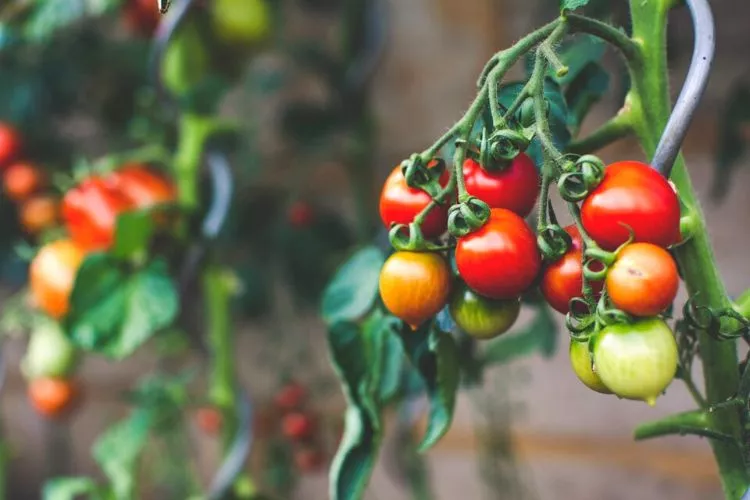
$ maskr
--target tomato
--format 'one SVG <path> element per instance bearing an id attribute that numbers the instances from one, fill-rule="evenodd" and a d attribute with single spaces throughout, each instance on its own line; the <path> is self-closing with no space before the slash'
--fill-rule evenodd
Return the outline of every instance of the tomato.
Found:
<path id="1" fill-rule="evenodd" d="M 50 418 L 57 418 L 62 416 L 70 410 L 76 401 L 78 393 L 77 385 L 71 380 L 64 378 L 43 377 L 35 379 L 29 382 L 27 390 L 27 394 L 32 405 L 40 415 Z"/>
<path id="2" fill-rule="evenodd" d="M 274 399 L 275 404 L 281 411 L 291 411 L 300 408 L 305 401 L 307 396 L 305 387 L 296 382 L 289 382 L 277 393 Z"/>
<path id="3" fill-rule="evenodd" d="M 62 203 L 62 216 L 72 239 L 80 246 L 87 250 L 106 250 L 111 246 L 114 240 L 117 217 L 122 213 L 132 208 L 131 201 L 100 177 L 92 176 L 85 180 L 79 185 L 66 193 Z"/>
<path id="4" fill-rule="evenodd" d="M 593 356 L 595 369 L 604 384 L 615 394 L 624 398 L 644 401 L 653 407 L 658 396 L 664 391 L 674 378 L 678 365 L 678 348 L 672 331 L 665 322 L 657 318 L 652 318 L 629 324 L 616 324 L 605 327 L 593 338 L 594 344 Z"/>
<path id="5" fill-rule="evenodd" d="M 325 458 L 322 452 L 316 448 L 311 446 L 305 446 L 294 451 L 293 458 L 295 466 L 303 473 L 308 473 L 320 471 L 323 467 L 325 463 Z"/>
<path id="6" fill-rule="evenodd" d="M 296 228 L 302 228 L 309 227 L 312 223 L 315 217 L 315 213 L 312 207 L 307 202 L 299 201 L 293 204 L 289 207 L 287 215 L 289 223 Z"/>
<path id="7" fill-rule="evenodd" d="M 208 51 L 199 27 L 191 20 L 181 25 L 174 35 L 172 40 L 166 48 L 161 64 L 161 75 L 165 88 L 176 95 L 181 96 L 189 92 L 206 77 L 210 69 L 210 60 Z"/>
<path id="8" fill-rule="evenodd" d="M 450 313 L 457 325 L 468 335 L 478 339 L 490 339 L 498 336 L 510 329 L 517 319 L 520 312 L 520 302 L 519 298 L 500 300 L 489 299 L 481 296 L 466 287 L 461 287 L 454 295 L 450 305 Z"/>
<path id="9" fill-rule="evenodd" d="M 26 353 L 21 363 L 21 369 L 24 376 L 31 380 L 43 377 L 63 378 L 70 376 L 77 366 L 79 358 L 78 353 L 72 343 L 68 340 L 58 322 L 49 320 L 39 320 L 31 334 Z"/>
<path id="10" fill-rule="evenodd" d="M 218 435 L 222 429 L 223 419 L 221 412 L 217 408 L 209 407 L 203 407 L 196 410 L 195 415 L 196 423 L 200 430 L 204 432 L 205 434 L 213 436 Z"/>
<path id="11" fill-rule="evenodd" d="M 70 240 L 58 240 L 47 244 L 41 248 L 31 263 L 29 271 L 30 275 L 30 291 L 33 301 L 38 308 L 53 318 L 61 318 L 67 314 L 69 307 L 69 298 L 72 291 L 77 272 L 84 258 L 84 251 Z"/>
<path id="12" fill-rule="evenodd" d="M 380 197 L 379 208 L 381 219 L 386 228 L 390 228 L 392 224 L 409 224 L 431 202 L 431 198 L 426 192 L 408 186 L 400 166 L 397 166 L 385 181 Z M 427 238 L 433 238 L 439 236 L 447 230 L 447 216 L 448 208 L 447 203 L 434 207 L 424 221 L 421 227 L 423 235 Z M 450 175 L 445 173 L 441 178 L 441 184 L 445 185 Z"/>
<path id="13" fill-rule="evenodd" d="M 215 31 L 218 37 L 228 43 L 247 44 L 256 44 L 269 36 L 272 26 L 271 12 L 265 0 L 214 0 L 211 4 L 211 15 Z"/>
<path id="14" fill-rule="evenodd" d="M 573 224 L 563 228 L 571 237 L 571 245 L 567 252 L 558 260 L 545 266 L 543 270 L 540 285 L 540 290 L 551 307 L 563 314 L 567 314 L 570 310 L 570 302 L 573 298 L 582 297 L 583 277 L 583 242 L 577 227 Z M 604 285 L 603 281 L 590 281 L 595 296 L 599 295 Z M 595 263 L 591 268 L 596 269 L 599 267 Z"/>
<path id="15" fill-rule="evenodd" d="M 19 218 L 22 226 L 27 233 L 32 234 L 38 234 L 45 230 L 49 229 L 57 224 L 59 215 L 59 204 L 57 199 L 48 195 L 37 195 L 31 197 L 22 203 L 19 209 Z"/>
<path id="16" fill-rule="evenodd" d="M 589 388 L 597 392 L 604 394 L 611 394 L 612 392 L 604 385 L 599 376 L 594 370 L 591 357 L 589 351 L 589 346 L 587 342 L 580 342 L 572 340 L 570 344 L 569 353 L 570 362 L 574 372 L 580 381 Z"/>
<path id="17" fill-rule="evenodd" d="M 460 275 L 471 289 L 486 297 L 498 299 L 511 299 L 517 297 L 532 284 L 540 270 L 541 260 L 534 233 L 522 218 L 508 209 L 491 209 L 491 214 L 486 224 L 478 230 L 458 239 L 455 255 L 457 268 Z"/>
<path id="18" fill-rule="evenodd" d="M 156 0 L 127 0 L 124 6 L 124 19 L 127 26 L 131 31 L 139 35 L 148 37 L 152 35 L 158 26 L 161 18 L 158 6 Z"/>
<path id="19" fill-rule="evenodd" d="M 143 209 L 175 201 L 176 197 L 176 189 L 172 182 L 163 176 L 156 173 L 144 165 L 133 163 L 125 165 L 108 175 L 105 180 L 111 188 L 117 191 L 137 209 Z"/>
<path id="20" fill-rule="evenodd" d="M 679 276 L 676 264 L 669 252 L 658 246 L 648 243 L 633 243 L 624 247 L 617 257 L 616 261 L 608 271 L 606 279 L 607 292 L 613 304 L 618 308 L 632 315 L 643 317 L 655 316 L 663 312 L 671 305 L 675 298 L 679 287 Z"/>
<path id="21" fill-rule="evenodd" d="M 399 251 L 391 255 L 382 267 L 379 282 L 379 286 L 381 297 L 387 309 L 395 316 L 403 320 L 414 329 L 440 311 L 448 300 L 451 287 L 451 273 L 448 264 L 442 256 L 436 253 Z"/>
<path id="22" fill-rule="evenodd" d="M 484 201 L 492 208 L 504 208 L 510 210 L 523 217 L 529 215 L 533 208 L 539 193 L 539 176 L 532 160 L 525 153 L 521 153 L 504 169 L 493 172 L 485 171 L 478 162 L 472 159 L 468 159 L 464 162 L 463 169 L 466 188 L 468 193 Z"/>
<path id="23" fill-rule="evenodd" d="M 634 241 L 651 243 L 664 247 L 670 246 L 680 240 L 680 204 L 677 195 L 666 179 L 646 164 L 634 161 L 623 161 L 608 166 L 601 182 L 584 201 L 581 208 L 582 223 L 588 234 L 604 249 L 613 250 L 627 241 L 630 235 L 628 228 L 633 229 Z"/>
<path id="24" fill-rule="evenodd" d="M 304 440 L 312 437 L 316 429 L 313 419 L 307 414 L 299 412 L 293 412 L 284 416 L 281 423 L 283 435 L 291 440 L 298 441 Z"/>
<path id="25" fill-rule="evenodd" d="M 18 158 L 21 150 L 22 143 L 20 135 L 12 125 L 5 123 L 0 123 L 0 170 L 1 170 L 9 166 L 12 162 Z"/>
<path id="26" fill-rule="evenodd" d="M 18 162 L 10 165 L 3 173 L 3 186 L 5 192 L 11 200 L 18 202 L 25 200 L 33 194 L 43 186 L 45 182 L 44 176 L 40 169 L 31 163 L 27 162 Z"/>

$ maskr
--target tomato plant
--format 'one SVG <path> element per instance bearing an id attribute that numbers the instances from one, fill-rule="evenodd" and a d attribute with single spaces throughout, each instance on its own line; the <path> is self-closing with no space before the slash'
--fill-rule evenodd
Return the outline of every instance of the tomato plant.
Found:
<path id="1" fill-rule="evenodd" d="M 604 394 L 611 394 L 612 392 L 602 381 L 595 369 L 589 348 L 588 342 L 578 342 L 574 340 L 570 342 L 569 355 L 572 369 L 580 381 L 589 388 L 597 392 Z"/>
<path id="2" fill-rule="evenodd" d="M 532 210 L 538 197 L 539 187 L 539 178 L 536 167 L 530 157 L 522 152 L 512 160 L 509 165 L 495 171 L 487 171 L 476 161 L 468 158 L 464 163 L 464 176 L 467 192 L 485 202 L 492 208 L 502 208 L 510 210 L 523 217 L 527 217 Z"/>
<path id="3" fill-rule="evenodd" d="M 51 378 L 44 377 L 35 379 L 29 383 L 28 390 L 28 396 L 31 403 L 38 413 L 46 417 L 54 419 L 64 416 L 72 407 L 76 402 L 78 395 L 78 390 L 74 381 L 61 378 Z"/>
<path id="4" fill-rule="evenodd" d="M 35 306 L 53 318 L 61 318 L 70 310 L 70 298 L 77 272 L 85 256 L 84 250 L 71 240 L 57 240 L 42 247 L 32 261 L 29 274 L 31 294 Z"/>
<path id="5" fill-rule="evenodd" d="M 450 312 L 457 325 L 467 334 L 478 339 L 490 339 L 498 336 L 510 329 L 516 321 L 520 312 L 520 300 L 516 298 L 501 300 L 486 299 L 465 287 L 459 287 L 454 293 L 450 305 Z"/>

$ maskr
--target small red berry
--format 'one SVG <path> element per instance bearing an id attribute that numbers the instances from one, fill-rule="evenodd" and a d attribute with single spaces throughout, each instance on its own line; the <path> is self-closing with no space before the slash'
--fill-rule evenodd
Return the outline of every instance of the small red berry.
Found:
<path id="1" fill-rule="evenodd" d="M 306 414 L 298 412 L 294 412 L 285 416 L 282 421 L 282 434 L 291 440 L 298 441 L 304 440 L 311 437 L 314 433 L 315 429 L 315 425 L 312 418 Z"/>
<path id="2" fill-rule="evenodd" d="M 278 408 L 283 411 L 291 411 L 300 408 L 306 398 L 306 389 L 300 384 L 296 382 L 290 382 L 281 389 L 277 394 L 275 398 L 275 403 Z"/>

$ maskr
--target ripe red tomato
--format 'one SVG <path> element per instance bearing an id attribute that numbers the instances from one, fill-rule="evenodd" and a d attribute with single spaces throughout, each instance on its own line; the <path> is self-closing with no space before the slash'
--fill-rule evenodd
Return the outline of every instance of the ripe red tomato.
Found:
<path id="1" fill-rule="evenodd" d="M 401 167 L 397 166 L 385 181 L 381 194 L 379 207 L 381 219 L 386 228 L 390 228 L 392 224 L 409 224 L 431 201 L 430 196 L 424 191 L 409 187 L 404 176 L 401 171 Z M 444 204 L 434 208 L 426 218 L 421 227 L 423 235 L 427 238 L 433 238 L 442 235 L 446 230 L 448 206 Z M 446 185 L 449 178 L 447 171 L 441 178 L 441 184 Z"/>
<path id="2" fill-rule="evenodd" d="M 583 242 L 575 223 L 564 228 L 571 238 L 572 244 L 566 253 L 558 260 L 548 265 L 543 269 L 540 287 L 541 292 L 551 307 L 563 314 L 567 314 L 570 310 L 570 302 L 573 298 L 582 297 L 583 277 L 583 267 L 582 263 L 583 253 Z M 603 281 L 593 281 L 591 283 L 595 296 L 599 296 L 604 285 Z"/>
<path id="3" fill-rule="evenodd" d="M 293 458 L 296 467 L 303 473 L 313 473 L 321 470 L 325 462 L 325 458 L 322 452 L 316 448 L 311 446 L 305 446 L 294 451 Z"/>
<path id="4" fill-rule="evenodd" d="M 195 415 L 196 423 L 200 430 L 206 434 L 212 436 L 218 435 L 222 429 L 223 419 L 221 412 L 217 408 L 211 407 L 203 407 L 196 410 Z"/>
<path id="5" fill-rule="evenodd" d="M 32 405 L 38 413 L 48 418 L 59 418 L 72 408 L 77 398 L 78 392 L 76 384 L 71 379 L 44 377 L 30 381 L 27 390 L 27 394 Z"/>
<path id="6" fill-rule="evenodd" d="M 12 162 L 18 158 L 21 149 L 22 143 L 20 135 L 12 125 L 5 123 L 0 123 L 0 170 L 5 168 Z"/>
<path id="7" fill-rule="evenodd" d="M 300 384 L 296 382 L 289 382 L 277 393 L 274 399 L 275 405 L 281 410 L 287 412 L 300 408 L 306 399 L 306 389 Z"/>
<path id="8" fill-rule="evenodd" d="M 141 36 L 148 37 L 152 35 L 158 26 L 161 16 L 156 0 L 127 0 L 124 7 L 124 19 L 127 27 L 133 32 Z"/>
<path id="9" fill-rule="evenodd" d="M 436 253 L 399 251 L 391 255 L 382 267 L 379 281 L 379 285 L 381 297 L 387 309 L 395 316 L 403 320 L 414 329 L 436 314 L 444 307 L 448 300 L 451 287 L 451 273 L 448 264 L 442 256 Z"/>
<path id="10" fill-rule="evenodd" d="M 19 209 L 19 218 L 22 226 L 27 233 L 34 235 L 51 228 L 57 224 L 58 218 L 59 203 L 57 199 L 49 195 L 37 195 L 29 198 L 22 203 Z"/>
<path id="11" fill-rule="evenodd" d="M 315 217 L 315 213 L 312 207 L 307 203 L 303 201 L 297 201 L 289 207 L 287 215 L 289 223 L 296 228 L 304 228 L 311 225 Z"/>
<path id="12" fill-rule="evenodd" d="M 60 318 L 67 314 L 69 307 L 69 296 L 72 291 L 76 275 L 85 255 L 83 251 L 70 240 L 59 240 L 47 244 L 41 248 L 31 263 L 29 271 L 30 293 L 35 306 L 53 318 Z"/>
<path id="13" fill-rule="evenodd" d="M 496 208 L 491 210 L 490 218 L 482 228 L 459 239 L 457 245 L 455 255 L 458 272 L 469 287 L 481 295 L 497 299 L 509 299 L 517 297 L 531 285 L 539 272 L 541 264 L 541 258 L 536 242 L 535 234 L 521 217 L 507 209 Z"/>
<path id="14" fill-rule="evenodd" d="M 679 285 L 679 276 L 676 264 L 669 252 L 658 246 L 648 243 L 634 243 L 626 246 L 619 254 L 616 261 L 608 271 L 606 279 L 607 292 L 615 307 L 635 316 L 644 317 L 656 316 L 666 310 L 676 297 Z"/>
<path id="15" fill-rule="evenodd" d="M 169 180 L 143 165 L 135 163 L 125 165 L 108 175 L 105 179 L 111 188 L 117 191 L 137 209 L 144 209 L 157 205 L 174 201 L 176 197 L 176 190 L 174 184 Z"/>
<path id="16" fill-rule="evenodd" d="M 307 414 L 300 412 L 293 412 L 284 416 L 282 422 L 282 432 L 284 436 L 293 441 L 301 441 L 312 437 L 316 429 L 314 420 Z"/>
<path id="17" fill-rule="evenodd" d="M 12 201 L 19 202 L 25 200 L 40 189 L 45 184 L 45 178 L 40 169 L 31 163 L 27 162 L 16 162 L 7 167 L 3 174 L 3 186 L 5 192 Z"/>
<path id="18" fill-rule="evenodd" d="M 131 201 L 100 177 L 91 176 L 79 185 L 66 193 L 62 203 L 62 216 L 71 237 L 79 246 L 86 250 L 106 250 L 113 243 L 117 217 L 132 207 Z"/>
<path id="19" fill-rule="evenodd" d="M 492 208 L 504 208 L 514 212 L 522 217 L 526 217 L 532 211 L 539 192 L 539 177 L 533 161 L 525 153 L 520 153 L 505 169 L 494 172 L 485 171 L 478 162 L 472 159 L 468 159 L 464 162 L 463 169 L 467 192 L 485 202 Z"/>
<path id="20" fill-rule="evenodd" d="M 628 227 L 634 231 L 634 241 L 651 243 L 664 247 L 674 244 L 680 240 L 680 205 L 677 195 L 666 179 L 646 164 L 634 161 L 624 161 L 615 163 L 607 167 L 602 181 L 583 202 L 581 212 L 583 226 L 589 235 L 604 249 L 613 250 L 627 241 L 629 237 Z"/>

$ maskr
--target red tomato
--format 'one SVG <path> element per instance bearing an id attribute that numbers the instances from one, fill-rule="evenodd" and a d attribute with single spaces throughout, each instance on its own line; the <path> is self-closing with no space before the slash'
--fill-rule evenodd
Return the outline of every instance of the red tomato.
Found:
<path id="1" fill-rule="evenodd" d="M 603 180 L 583 202 L 581 212 L 583 226 L 589 235 L 604 249 L 613 250 L 627 241 L 629 236 L 628 226 L 634 233 L 634 241 L 651 243 L 664 247 L 674 244 L 680 240 L 680 206 L 678 197 L 666 179 L 646 164 L 634 161 L 624 161 L 613 164 L 606 168 Z"/>
<path id="2" fill-rule="evenodd" d="M 296 382 L 289 382 L 277 393 L 274 400 L 277 407 L 283 411 L 291 411 L 300 408 L 306 399 L 306 389 L 300 384 Z"/>
<path id="3" fill-rule="evenodd" d="M 507 209 L 496 208 L 491 210 L 490 218 L 482 228 L 458 240 L 455 255 L 458 272 L 468 286 L 481 295 L 497 299 L 509 299 L 518 296 L 531 285 L 539 272 L 541 264 L 541 257 L 537 247 L 535 234 L 521 217 Z"/>
<path id="4" fill-rule="evenodd" d="M 606 283 L 608 294 L 614 306 L 635 316 L 644 317 L 656 316 L 666 310 L 676 297 L 679 285 L 679 276 L 676 264 L 669 252 L 658 246 L 648 243 L 634 243 L 626 246 L 619 254 L 616 261 L 607 274 Z"/>
<path id="5" fill-rule="evenodd" d="M 301 472 L 306 473 L 317 472 L 324 466 L 325 458 L 322 452 L 316 448 L 311 446 L 305 446 L 294 451 L 293 457 L 295 465 Z"/>
<path id="6" fill-rule="evenodd" d="M 5 192 L 11 200 L 18 202 L 25 200 L 33 194 L 43 186 L 45 182 L 45 178 L 40 169 L 31 163 L 27 162 L 18 162 L 10 165 L 3 173 L 3 186 Z"/>
<path id="7" fill-rule="evenodd" d="M 307 414 L 299 412 L 293 412 L 284 416 L 282 422 L 282 434 L 290 440 L 299 441 L 312 437 L 315 431 L 315 424 L 312 418 Z"/>
<path id="8" fill-rule="evenodd" d="M 409 224 L 431 201 L 431 197 L 424 191 L 409 187 L 404 176 L 401 171 L 401 167 L 397 166 L 385 181 L 381 194 L 379 207 L 381 219 L 386 228 L 390 228 L 392 224 Z M 433 238 L 442 235 L 446 230 L 448 206 L 444 204 L 434 208 L 426 218 L 421 227 L 423 234 L 426 238 Z M 441 178 L 441 184 L 446 185 L 450 175 L 446 171 Z"/>
<path id="9" fill-rule="evenodd" d="M 539 177 L 533 161 L 525 153 L 520 153 L 505 169 L 494 172 L 485 171 L 478 162 L 472 159 L 467 159 L 464 163 L 463 170 L 467 192 L 485 202 L 492 208 L 504 208 L 510 210 L 523 217 L 527 216 L 532 211 L 539 192 Z"/>
<path id="10" fill-rule="evenodd" d="M 58 222 L 58 212 L 59 204 L 57 199 L 49 195 L 37 195 L 29 198 L 22 203 L 19 209 L 19 219 L 24 230 L 28 233 L 34 235 L 51 228 Z"/>
<path id="11" fill-rule="evenodd" d="M 158 26 L 161 16 L 156 0 L 126 0 L 124 8 L 124 19 L 127 26 L 131 31 L 141 36 L 147 37 L 152 35 Z"/>
<path id="12" fill-rule="evenodd" d="M 198 427 L 205 433 L 212 436 L 218 435 L 222 428 L 223 420 L 222 414 L 217 408 L 211 407 L 203 407 L 196 410 L 195 419 Z"/>
<path id="13" fill-rule="evenodd" d="M 540 285 L 540 289 L 546 300 L 554 309 L 563 314 L 567 314 L 570 309 L 569 303 L 573 298 L 582 297 L 583 277 L 583 267 L 582 263 L 583 253 L 583 242 L 576 225 L 572 224 L 563 229 L 571 236 L 572 244 L 566 253 L 558 260 L 546 266 L 543 271 Z M 603 288 L 603 281 L 590 282 L 597 297 Z"/>
<path id="14" fill-rule="evenodd" d="M 86 250 L 106 250 L 112 245 L 118 216 L 132 207 L 131 201 L 101 178 L 93 176 L 85 180 L 79 185 L 66 193 L 62 203 L 62 216 L 71 237 L 77 244 Z"/>
<path id="15" fill-rule="evenodd" d="M 21 137 L 14 127 L 6 123 L 0 123 L 0 169 L 6 168 L 11 162 L 17 159 L 21 149 Z"/>
<path id="16" fill-rule="evenodd" d="M 31 263 L 29 270 L 30 292 L 35 306 L 53 318 L 60 318 L 67 314 L 69 307 L 69 297 L 74 285 L 76 275 L 85 255 L 79 247 L 69 240 L 59 240 L 47 244 L 41 248 Z"/>
<path id="17" fill-rule="evenodd" d="M 59 378 L 48 378 L 45 377 L 32 380 L 28 385 L 27 392 L 30 402 L 37 412 L 46 417 L 55 419 L 62 416 L 75 404 L 78 393 L 76 385 L 72 380 Z"/>
<path id="18" fill-rule="evenodd" d="M 176 198 L 176 190 L 174 184 L 169 180 L 153 171 L 144 165 L 132 163 L 123 166 L 105 178 L 106 182 L 114 189 L 120 192 L 135 208 L 142 209 L 165 203 L 173 202 Z"/>
<path id="19" fill-rule="evenodd" d="M 310 226 L 314 220 L 315 214 L 313 208 L 307 203 L 303 201 L 298 201 L 290 206 L 287 215 L 290 224 L 296 228 L 304 228 Z"/>

